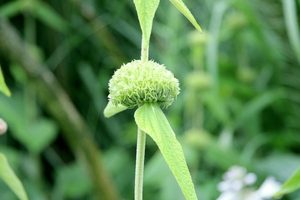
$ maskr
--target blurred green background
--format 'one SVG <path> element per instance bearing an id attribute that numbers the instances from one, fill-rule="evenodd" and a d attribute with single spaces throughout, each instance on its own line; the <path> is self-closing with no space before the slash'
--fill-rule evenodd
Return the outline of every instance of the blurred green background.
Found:
<path id="1" fill-rule="evenodd" d="M 9 98 L 0 93 L 0 117 L 8 123 L 9 131 L 0 137 L 0 151 L 8 157 L 9 162 L 24 185 L 30 200 L 36 200 L 133 199 L 136 134 L 137 129 L 133 117 L 133 110 L 128 110 L 106 120 L 102 114 L 107 102 L 108 82 L 114 71 L 122 65 L 140 56 L 141 33 L 134 5 L 131 0 L 0 0 L 0 62 L 6 82 L 13 95 Z M 256 189 L 269 176 L 274 176 L 277 181 L 284 182 L 300 164 L 300 44 L 299 25 L 300 0 L 294 0 L 217 0 L 184 0 L 203 29 L 203 34 L 196 32 L 192 26 L 168 0 L 162 0 L 155 16 L 149 58 L 166 65 L 180 81 L 181 92 L 176 101 L 165 112 L 184 150 L 197 192 L 199 200 L 214 200 L 220 195 L 217 186 L 225 172 L 233 165 L 243 166 L 257 175 Z M 183 197 L 177 184 L 153 141 L 147 137 L 144 194 L 144 200 L 181 200 Z M 18 199 L 0 179 L 0 200 Z M 300 199 L 297 191 L 282 198 L 288 200 Z"/>

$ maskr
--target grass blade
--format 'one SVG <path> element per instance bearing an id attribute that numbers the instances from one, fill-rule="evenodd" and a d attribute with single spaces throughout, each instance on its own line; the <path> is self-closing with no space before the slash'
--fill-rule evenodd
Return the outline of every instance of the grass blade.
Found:
<path id="1" fill-rule="evenodd" d="M 26 193 L 22 184 L 11 168 L 5 156 L 6 155 L 4 155 L 0 153 L 0 176 L 13 191 L 18 197 L 19 199 L 24 200 L 28 200 Z"/>
<path id="2" fill-rule="evenodd" d="M 184 1 L 178 0 L 170 0 L 173 5 L 188 19 L 199 32 L 202 32 L 202 30 L 200 26 L 197 22 L 196 20 L 190 11 L 183 2 Z"/>
<path id="3" fill-rule="evenodd" d="M 290 193 L 294 191 L 299 188 L 300 188 L 300 166 L 293 175 L 283 184 L 281 188 L 274 196 L 274 198 L 277 198 L 285 194 Z"/>
<path id="4" fill-rule="evenodd" d="M 296 57 L 300 65 L 300 38 L 298 22 L 297 13 L 297 8 L 296 4 L 294 0 L 283 0 L 283 8 L 285 21 L 287 29 L 288 36 L 293 49 L 296 55 Z"/>
<path id="5" fill-rule="evenodd" d="M 2 73 L 1 66 L 0 68 L 0 92 L 3 92 L 5 95 L 10 97 L 11 95 L 11 93 L 9 89 L 5 83 L 4 77 Z"/>

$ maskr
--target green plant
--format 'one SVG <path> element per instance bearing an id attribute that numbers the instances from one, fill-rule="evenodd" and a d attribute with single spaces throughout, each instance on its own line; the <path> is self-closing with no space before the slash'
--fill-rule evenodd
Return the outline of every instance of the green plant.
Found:
<path id="1" fill-rule="evenodd" d="M 2 75 L 1 65 L 0 68 L 0 92 L 4 93 L 6 96 L 11 96 L 11 93 L 7 86 L 6 86 L 3 74 Z"/>
<path id="2" fill-rule="evenodd" d="M 168 121 L 159 106 L 167 107 L 171 104 L 179 93 L 179 82 L 164 66 L 152 61 L 148 61 L 149 48 L 149 44 L 154 15 L 159 4 L 159 0 L 152 1 L 134 0 L 142 32 L 141 60 L 136 60 L 124 65 L 114 73 L 109 83 L 109 102 L 104 111 L 104 116 L 109 117 L 128 108 L 138 107 L 134 115 L 135 121 L 138 127 L 136 159 L 135 184 L 135 200 L 141 200 L 143 197 L 142 193 L 143 187 L 144 159 L 145 151 L 146 133 L 155 141 L 177 181 L 186 199 L 190 200 L 197 199 L 197 197 L 191 177 L 184 157 L 183 151 Z M 193 16 L 182 1 L 178 0 L 170 1 L 182 12 L 199 31 L 201 31 L 200 27 L 197 23 Z"/>
<path id="3" fill-rule="evenodd" d="M 9 164 L 5 155 L 1 153 L 0 154 L 0 176 L 13 191 L 18 197 L 19 199 L 24 200 L 28 200 L 28 198 L 23 186 L 21 182 L 12 169 Z M 2 73 L 1 66 L 0 69 L 0 92 L 2 92 L 7 96 L 11 96 L 11 93 L 9 89 L 5 83 L 4 77 Z M 7 125 L 5 121 L 0 118 L 0 135 L 5 133 L 7 129 Z"/>

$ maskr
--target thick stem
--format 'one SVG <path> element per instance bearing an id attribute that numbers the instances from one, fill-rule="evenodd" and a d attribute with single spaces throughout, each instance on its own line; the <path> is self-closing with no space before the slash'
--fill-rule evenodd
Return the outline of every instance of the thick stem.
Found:
<path id="1" fill-rule="evenodd" d="M 139 128 L 138 129 L 137 142 L 136 155 L 136 159 L 135 178 L 135 200 L 142 200 L 143 198 L 143 183 L 144 165 L 145 149 L 146 137 L 146 133 L 144 132 Z"/>

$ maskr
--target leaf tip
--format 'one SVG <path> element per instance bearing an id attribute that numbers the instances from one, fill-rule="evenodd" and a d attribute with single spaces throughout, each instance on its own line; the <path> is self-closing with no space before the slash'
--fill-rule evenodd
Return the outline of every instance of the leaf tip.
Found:
<path id="1" fill-rule="evenodd" d="M 125 110 L 128 109 L 126 106 L 120 105 L 116 106 L 114 105 L 109 101 L 103 112 L 104 116 L 107 118 L 109 118 L 116 114 Z"/>

